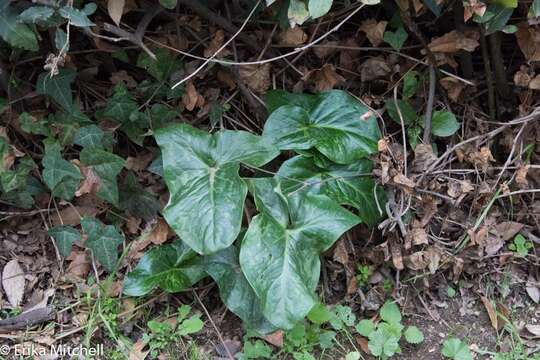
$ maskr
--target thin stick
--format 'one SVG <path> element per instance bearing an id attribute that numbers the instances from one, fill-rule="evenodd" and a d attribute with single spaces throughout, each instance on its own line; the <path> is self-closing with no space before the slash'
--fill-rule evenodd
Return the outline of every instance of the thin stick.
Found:
<path id="1" fill-rule="evenodd" d="M 436 83 L 436 74 L 434 66 L 429 66 L 429 91 L 424 122 L 424 127 L 423 140 L 424 144 L 430 144 L 432 114 L 434 102 Z"/>
<path id="2" fill-rule="evenodd" d="M 408 172 L 407 169 L 407 150 L 406 131 L 404 123 L 404 119 L 399 106 L 397 99 L 397 90 L 398 86 L 394 86 L 394 101 L 398 115 L 400 119 L 402 131 L 403 148 L 404 162 L 404 174 L 406 177 Z"/>

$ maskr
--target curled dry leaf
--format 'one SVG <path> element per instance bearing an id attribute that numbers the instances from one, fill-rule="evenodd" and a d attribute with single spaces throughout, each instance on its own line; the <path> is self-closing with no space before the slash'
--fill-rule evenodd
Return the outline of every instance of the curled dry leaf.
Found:
<path id="1" fill-rule="evenodd" d="M 146 347 L 147 343 L 148 342 L 144 341 L 142 338 L 133 344 L 133 346 L 129 354 L 128 360 L 145 360 L 150 350 L 145 350 L 147 351 L 142 350 Z"/>
<path id="2" fill-rule="evenodd" d="M 85 194 L 96 194 L 100 188 L 102 183 L 100 177 L 96 174 L 94 172 L 91 167 L 81 166 L 80 165 L 80 169 L 85 178 L 81 183 L 79 189 L 75 193 L 75 197 L 79 197 Z"/>
<path id="3" fill-rule="evenodd" d="M 362 64 L 360 66 L 361 81 L 364 82 L 384 78 L 389 75 L 392 71 L 390 67 L 384 59 L 378 57 L 374 57 L 367 60 Z"/>
<path id="4" fill-rule="evenodd" d="M 449 98 L 454 102 L 458 102 L 458 101 L 463 90 L 465 86 L 461 81 L 452 77 L 445 77 L 440 80 L 440 82 L 442 86 L 447 92 Z"/>
<path id="5" fill-rule="evenodd" d="M 240 78 L 248 87 L 250 89 L 257 93 L 262 94 L 266 92 L 270 88 L 271 84 L 271 79 L 270 72 L 271 66 L 270 62 L 265 64 L 255 65 L 249 65 L 243 66 L 239 68 L 239 74 Z"/>
<path id="6" fill-rule="evenodd" d="M 317 92 L 329 90 L 342 83 L 346 80 L 335 71 L 335 67 L 331 64 L 326 64 L 321 68 L 312 70 L 307 73 L 306 74 L 303 79 L 310 82 L 314 84 L 315 90 Z"/>
<path id="7" fill-rule="evenodd" d="M 476 31 L 459 32 L 454 30 L 442 36 L 434 38 L 428 45 L 429 49 L 433 52 L 448 53 L 454 53 L 460 50 L 464 50 L 470 52 L 474 51 L 479 45 L 478 38 L 479 40 L 479 35 Z"/>
<path id="8" fill-rule="evenodd" d="M 284 45 L 297 46 L 303 44 L 307 41 L 308 37 L 301 27 L 295 27 L 293 28 L 289 28 L 285 30 L 280 32 L 278 36 L 278 40 L 279 44 Z"/>
<path id="9" fill-rule="evenodd" d="M 516 172 L 515 181 L 518 186 L 523 189 L 525 189 L 529 187 L 529 182 L 528 184 L 527 176 L 530 166 L 528 165 L 521 165 Z"/>
<path id="10" fill-rule="evenodd" d="M 369 19 L 362 22 L 362 23 L 359 29 L 365 33 L 368 39 L 373 46 L 377 47 L 383 42 L 383 38 L 386 27 L 388 23 L 387 21 L 382 21 L 378 22 L 373 19 Z"/>
<path id="11" fill-rule="evenodd" d="M 410 179 L 404 175 L 400 173 L 399 173 L 393 177 L 393 180 L 396 184 L 404 186 L 406 189 L 411 190 L 416 186 L 415 182 Z"/>
<path id="12" fill-rule="evenodd" d="M 488 314 L 492 327 L 496 330 L 498 330 L 498 320 L 497 313 L 495 307 L 491 301 L 487 297 L 483 296 L 481 296 L 481 300 Z"/>
<path id="13" fill-rule="evenodd" d="M 107 7 L 109 16 L 110 16 L 114 23 L 118 26 L 120 25 L 121 18 L 123 14 L 125 4 L 125 0 L 108 0 Z"/>
<path id="14" fill-rule="evenodd" d="M 13 308 L 17 308 L 21 303 L 24 295 L 25 285 L 25 281 L 24 272 L 19 263 L 15 258 L 6 264 L 3 270 L 2 275 L 2 285 L 5 293 L 9 302 Z"/>
<path id="15" fill-rule="evenodd" d="M 519 46 L 527 61 L 530 62 L 540 61 L 540 32 L 537 31 L 535 27 L 531 27 L 526 23 L 522 23 L 518 25 L 518 29 L 515 34 Z"/>
<path id="16" fill-rule="evenodd" d="M 425 171 L 431 164 L 437 160 L 437 156 L 434 153 L 431 144 L 419 144 L 415 147 L 414 152 L 415 156 L 413 161 L 412 168 L 413 172 L 417 173 L 421 173 Z"/>
<path id="17" fill-rule="evenodd" d="M 158 220 L 156 225 L 152 230 L 148 236 L 149 239 L 153 244 L 158 245 L 162 244 L 167 241 L 168 237 L 169 239 L 169 234 L 175 234 L 170 229 L 166 221 L 160 218 Z"/>
<path id="18" fill-rule="evenodd" d="M 518 86 L 527 88 L 532 79 L 532 77 L 530 74 L 530 69 L 526 66 L 521 65 L 520 70 L 515 73 L 514 76 L 513 80 L 515 85 Z"/>
<path id="19" fill-rule="evenodd" d="M 537 75 L 528 83 L 528 87 L 533 90 L 540 90 L 540 75 Z"/>
<path id="20" fill-rule="evenodd" d="M 205 103 L 204 99 L 201 94 L 199 94 L 192 81 L 188 81 L 186 87 L 185 92 L 182 98 L 182 101 L 185 107 L 188 111 L 192 111 L 197 107 L 202 107 Z"/>

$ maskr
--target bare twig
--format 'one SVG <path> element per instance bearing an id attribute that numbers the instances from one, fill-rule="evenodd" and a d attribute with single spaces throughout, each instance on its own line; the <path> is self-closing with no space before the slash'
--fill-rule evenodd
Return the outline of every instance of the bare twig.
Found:
<path id="1" fill-rule="evenodd" d="M 423 140 L 424 144 L 430 144 L 432 114 L 434 102 L 436 83 L 436 72 L 434 66 L 429 66 L 429 92 L 424 121 L 424 127 Z"/>

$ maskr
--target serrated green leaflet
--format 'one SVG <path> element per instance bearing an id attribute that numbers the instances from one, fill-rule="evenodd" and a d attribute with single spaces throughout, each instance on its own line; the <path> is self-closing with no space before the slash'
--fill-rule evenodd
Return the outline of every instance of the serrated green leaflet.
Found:
<path id="1" fill-rule="evenodd" d="M 116 229 L 113 225 L 105 225 L 96 219 L 86 218 L 81 219 L 81 225 L 83 230 L 87 235 L 87 239 L 84 244 L 87 248 L 91 249 L 97 260 L 109 271 L 113 271 L 116 265 L 118 258 L 118 247 L 123 241 L 123 237 Z"/>
<path id="2" fill-rule="evenodd" d="M 243 131 L 221 131 L 212 135 L 186 124 L 176 124 L 157 131 L 155 136 L 163 157 L 164 178 L 170 193 L 170 200 L 163 213 L 168 223 L 190 247 L 200 254 L 210 254 L 226 248 L 231 245 L 239 233 L 241 224 L 243 205 L 248 188 L 238 174 L 240 163 L 256 166 L 262 166 L 278 155 L 277 149 L 262 138 Z"/>
<path id="3" fill-rule="evenodd" d="M 314 147 L 331 160 L 337 163 L 348 164 L 377 151 L 377 142 L 381 136 L 376 120 L 366 107 L 343 91 L 334 90 L 316 95 L 316 101 L 307 101 L 306 105 L 313 105 L 308 108 L 296 105 L 287 105 L 277 108 L 270 116 L 265 124 L 263 136 L 269 138 L 282 150 L 306 150 Z"/>
<path id="4" fill-rule="evenodd" d="M 46 95 L 50 97 L 67 112 L 70 113 L 73 111 L 73 100 L 71 88 L 71 84 L 74 80 L 76 76 L 76 71 L 69 69 L 60 69 L 58 74 L 53 76 L 46 72 L 39 75 L 36 86 L 36 90 L 38 94 Z"/>
<path id="5" fill-rule="evenodd" d="M 94 171 L 100 178 L 101 184 L 96 194 L 103 199 L 117 206 L 119 200 L 118 187 L 116 177 L 122 169 L 124 164 L 124 159 L 112 153 L 101 149 L 85 147 L 80 153 L 80 159 L 83 164 L 87 166 L 91 166 Z"/>
<path id="6" fill-rule="evenodd" d="M 384 194 L 381 188 L 377 188 L 375 182 L 370 176 L 372 168 L 372 162 L 366 159 L 362 159 L 348 165 L 330 164 L 323 168 L 316 165 L 313 157 L 297 156 L 283 163 L 277 174 L 281 181 L 284 192 L 288 193 L 302 191 L 326 195 L 341 204 L 351 205 L 357 209 L 362 220 L 371 226 L 375 225 L 382 215 L 378 210 L 377 201 L 379 205 L 384 203 Z"/>
<path id="7" fill-rule="evenodd" d="M 262 308 L 258 298 L 243 274 L 238 261 L 238 250 L 233 246 L 230 247 L 205 258 L 205 270 L 214 280 L 218 284 L 220 291 L 220 297 L 230 310 L 242 319 L 247 327 L 261 333 L 269 333 L 276 329 L 267 321 L 262 313 Z"/>
<path id="8" fill-rule="evenodd" d="M 18 16 L 14 9 L 10 5 L 10 0 L 0 0 L 0 35 L 4 41 L 8 42 L 12 46 L 29 50 L 37 51 L 39 48 L 36 35 L 29 26 L 18 22 Z"/>
<path id="9" fill-rule="evenodd" d="M 48 234 L 53 237 L 56 242 L 59 251 L 62 255 L 66 257 L 70 255 L 72 247 L 74 241 L 77 241 L 81 239 L 81 235 L 76 229 L 71 226 L 57 226 L 49 229 Z"/>
<path id="10" fill-rule="evenodd" d="M 307 194 L 285 198 L 280 192 L 278 183 L 273 179 L 253 179 L 249 185 L 255 199 L 260 198 L 268 206 L 253 218 L 243 239 L 240 254 L 240 264 L 246 277 L 260 299 L 265 317 L 279 328 L 290 329 L 300 320 L 306 316 L 317 301 L 314 292 L 319 279 L 320 265 L 319 254 L 329 248 L 341 234 L 359 222 L 358 218 L 327 197 Z M 287 203 L 278 207 L 270 204 L 277 204 L 283 201 Z M 271 197 L 276 197 L 272 202 L 264 201 Z M 286 214 L 281 214 L 284 209 L 288 209 Z"/>
<path id="11" fill-rule="evenodd" d="M 132 296 L 141 296 L 149 293 L 156 288 L 160 288 L 168 292 L 178 292 L 194 284 L 206 276 L 202 263 L 202 258 L 181 241 L 176 242 L 151 249 L 140 260 L 136 268 L 125 277 L 123 285 L 123 291 L 125 295 Z"/>
<path id="12" fill-rule="evenodd" d="M 53 196 L 57 196 L 66 200 L 70 200 L 74 195 L 82 176 L 79 169 L 71 163 L 63 159 L 60 150 L 60 145 L 55 142 L 45 142 L 45 154 L 42 161 L 43 167 L 43 179 L 46 185 L 51 189 Z"/>

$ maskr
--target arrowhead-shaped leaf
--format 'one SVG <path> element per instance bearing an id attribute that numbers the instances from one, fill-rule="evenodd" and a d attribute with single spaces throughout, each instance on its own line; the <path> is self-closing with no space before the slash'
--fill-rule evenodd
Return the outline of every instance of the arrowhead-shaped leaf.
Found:
<path id="1" fill-rule="evenodd" d="M 59 251 L 63 256 L 68 257 L 71 252 L 73 242 L 81 239 L 81 235 L 76 229 L 71 226 L 57 226 L 49 229 L 48 234 L 53 237 L 56 242 Z"/>
<path id="2" fill-rule="evenodd" d="M 186 124 L 176 124 L 157 131 L 155 136 L 163 157 L 164 178 L 167 184 L 170 194 L 169 202 L 163 213 L 168 223 L 191 248 L 200 254 L 210 254 L 226 248 L 231 245 L 239 234 L 245 197 L 247 192 L 247 186 L 238 174 L 240 163 L 256 166 L 261 166 L 278 155 L 278 150 L 261 137 L 242 131 L 221 131 L 214 134 L 209 134 Z"/>
<path id="3" fill-rule="evenodd" d="M 51 189 L 53 196 L 57 196 L 66 200 L 70 200 L 74 194 L 82 177 L 79 170 L 76 166 L 62 158 L 59 144 L 55 142 L 49 142 L 45 144 L 45 154 L 42 161 L 42 164 L 44 168 L 42 173 L 45 184 Z"/>
<path id="4" fill-rule="evenodd" d="M 123 237 L 116 229 L 113 225 L 105 225 L 96 219 L 86 218 L 81 219 L 81 225 L 83 230 L 88 236 L 85 242 L 85 246 L 92 250 L 93 253 L 97 260 L 109 271 L 113 271 L 118 260 L 118 247 L 123 241 Z"/>
<path id="5" fill-rule="evenodd" d="M 316 303 L 315 289 L 320 275 L 320 264 L 319 255 L 326 250 L 346 231 L 358 223 L 359 219 L 326 196 L 307 194 L 286 197 L 280 192 L 279 185 L 275 179 L 255 179 L 250 182 L 250 190 L 256 200 L 257 207 L 262 212 L 253 218 L 243 239 L 240 254 L 240 263 L 245 276 L 260 299 L 265 317 L 277 327 L 284 329 L 290 329 L 299 321 L 305 317 Z M 266 207 L 261 209 L 260 203 L 264 203 Z M 280 206 L 269 205 L 283 202 Z M 286 207 L 288 214 L 281 213 Z"/>
<path id="6" fill-rule="evenodd" d="M 206 271 L 214 280 L 217 283 L 220 290 L 220 297 L 229 309 L 244 321 L 248 328 L 264 334 L 274 331 L 275 327 L 268 322 L 262 313 L 262 308 L 258 298 L 243 274 L 238 261 L 238 251 L 234 245 L 229 247 L 205 258 L 205 267 Z"/>
<path id="7" fill-rule="evenodd" d="M 71 84 L 74 80 L 76 76 L 76 72 L 71 69 L 60 69 L 58 74 L 51 77 L 51 75 L 47 72 L 41 73 L 38 78 L 36 88 L 38 94 L 49 96 L 65 110 L 69 113 L 73 112 L 73 99 L 72 95 Z"/>
<path id="8" fill-rule="evenodd" d="M 117 181 L 116 178 L 122 169 L 124 164 L 124 159 L 114 154 L 101 149 L 91 148 L 84 148 L 80 153 L 80 159 L 83 164 L 87 166 L 91 166 L 94 171 L 101 179 L 101 184 L 96 194 L 103 199 L 115 205 L 118 205 L 119 198 Z"/>
<path id="9" fill-rule="evenodd" d="M 281 150 L 306 150 L 314 147 L 331 160 L 337 163 L 348 164 L 377 151 L 377 143 L 381 136 L 375 117 L 369 113 L 369 109 L 343 91 L 336 90 L 321 93 L 316 96 L 316 102 L 310 95 L 310 100 L 304 102 L 304 106 L 294 105 L 281 106 L 270 115 L 264 127 L 263 137 L 269 137 Z"/>
<path id="10" fill-rule="evenodd" d="M 202 258 L 181 241 L 179 240 L 173 243 L 154 248 L 147 252 L 141 259 L 136 268 L 125 277 L 123 287 L 124 294 L 130 296 L 142 296 L 147 294 L 157 287 L 168 292 L 178 292 L 186 288 L 191 286 L 206 276 L 203 266 Z"/>
<path id="11" fill-rule="evenodd" d="M 362 159 L 348 165 L 342 165 L 329 163 L 324 167 L 317 166 L 313 157 L 297 156 L 282 164 L 277 174 L 281 181 L 284 193 L 305 192 L 326 195 L 341 204 L 355 207 L 358 211 L 361 219 L 371 226 L 375 225 L 381 216 L 377 206 L 377 200 L 382 208 L 385 202 L 384 194 L 381 188 L 377 188 L 375 182 L 370 176 L 372 168 L 371 160 Z"/>

